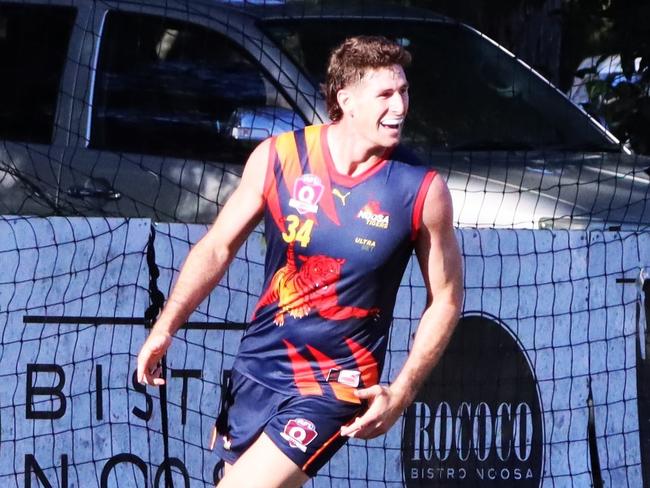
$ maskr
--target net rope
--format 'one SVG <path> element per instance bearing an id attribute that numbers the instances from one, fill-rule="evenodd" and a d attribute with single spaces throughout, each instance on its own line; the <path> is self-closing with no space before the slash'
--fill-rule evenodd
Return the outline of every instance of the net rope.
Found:
<path id="1" fill-rule="evenodd" d="M 202 236 L 239 181 L 244 160 L 257 143 L 270 135 L 326 120 L 319 89 L 328 49 L 361 27 L 350 20 L 365 14 L 367 34 L 389 33 L 413 50 L 411 112 L 404 138 L 424 164 L 434 164 L 448 182 L 454 202 L 457 233 L 465 264 L 465 313 L 449 349 L 412 406 L 389 433 L 371 441 L 350 440 L 307 486 L 323 487 L 478 486 L 641 486 L 649 478 L 650 454 L 645 266 L 649 266 L 647 159 L 621 150 L 584 114 L 480 35 L 447 18 L 430 18 L 424 28 L 407 20 L 421 15 L 398 3 L 377 13 L 371 2 L 357 2 L 332 17 L 323 3 L 303 4 L 268 2 L 265 20 L 251 22 L 262 2 L 243 13 L 244 2 L 145 2 L 0 2 L 0 57 L 6 72 L 0 78 L 0 486 L 51 486 L 210 486 L 219 480 L 222 463 L 208 447 L 224 386 L 244 328 L 262 289 L 265 245 L 262 225 L 253 231 L 219 285 L 180 329 L 165 360 L 166 387 L 145 389 L 134 380 L 136 354 L 169 293 L 187 252 Z M 390 383 L 406 359 L 427 294 L 416 260 L 411 259 L 399 290 L 382 383 Z M 450 41 L 459 51 L 444 50 Z"/>

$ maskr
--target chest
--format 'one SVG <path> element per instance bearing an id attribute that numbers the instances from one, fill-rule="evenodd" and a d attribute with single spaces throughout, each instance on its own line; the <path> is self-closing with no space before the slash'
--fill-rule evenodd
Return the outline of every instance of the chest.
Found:
<path id="1" fill-rule="evenodd" d="M 345 260 L 345 266 L 366 269 L 378 268 L 395 255 L 411 245 L 411 237 L 413 205 L 413 193 L 391 183 L 390 179 L 380 173 L 354 186 L 339 185 L 335 183 L 326 184 L 316 175 L 307 173 L 296 179 L 293 185 L 280 186 L 278 190 L 280 219 L 267 218 L 267 224 L 275 228 L 270 234 L 274 242 L 269 242 L 270 247 L 274 244 L 282 248 L 292 242 L 297 256 L 324 256 Z"/>

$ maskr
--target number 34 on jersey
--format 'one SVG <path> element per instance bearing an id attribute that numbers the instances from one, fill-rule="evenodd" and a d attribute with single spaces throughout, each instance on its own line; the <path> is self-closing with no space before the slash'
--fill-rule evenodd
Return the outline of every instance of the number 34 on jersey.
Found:
<path id="1" fill-rule="evenodd" d="M 311 239 L 311 235 L 314 224 L 314 219 L 308 218 L 303 221 L 296 215 L 287 215 L 285 221 L 287 228 L 286 232 L 281 233 L 285 242 L 290 243 L 297 241 L 302 248 L 307 247 Z"/>

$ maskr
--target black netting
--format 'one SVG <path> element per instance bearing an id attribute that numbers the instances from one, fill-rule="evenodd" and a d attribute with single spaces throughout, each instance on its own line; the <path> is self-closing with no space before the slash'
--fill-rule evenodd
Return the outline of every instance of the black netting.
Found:
<path id="1" fill-rule="evenodd" d="M 110 1 L 0 2 L 0 192 L 0 410 L 0 486 L 211 486 L 219 477 L 221 462 L 207 446 L 225 383 L 244 328 L 262 288 L 265 244 L 261 226 L 250 235 L 221 283 L 181 329 L 165 361 L 166 388 L 145 388 L 134 382 L 135 357 L 191 245 L 200 239 L 238 183 L 245 159 L 258 142 L 274 134 L 328 120 L 320 89 L 328 51 L 347 35 L 383 34 L 398 40 L 414 54 L 410 76 L 411 108 L 403 139 L 423 163 L 439 169 L 451 188 L 457 234 L 464 255 L 466 293 L 463 318 L 446 354 L 404 417 L 388 434 L 369 442 L 350 440 L 309 486 L 643 486 L 650 463 L 646 303 L 650 213 L 647 202 L 650 160 L 629 150 L 644 147 L 628 124 L 619 142 L 604 127 L 618 131 L 624 119 L 612 108 L 648 84 L 642 52 L 630 75 L 628 57 L 595 56 L 578 67 L 568 95 L 597 118 L 593 119 L 525 65 L 483 35 L 457 21 L 395 2 L 381 8 L 373 2 L 114 2 Z M 400 287 L 382 382 L 395 378 L 408 353 L 427 294 L 417 264 L 412 259 Z M 439 1 L 443 12 L 462 13 Z"/>

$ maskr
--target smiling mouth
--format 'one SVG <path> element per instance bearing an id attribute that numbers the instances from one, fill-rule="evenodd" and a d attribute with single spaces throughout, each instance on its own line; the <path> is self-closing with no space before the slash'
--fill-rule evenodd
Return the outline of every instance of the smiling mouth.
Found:
<path id="1" fill-rule="evenodd" d="M 400 129 L 403 123 L 403 119 L 385 119 L 380 122 L 380 126 L 388 128 L 391 129 L 396 130 Z"/>

